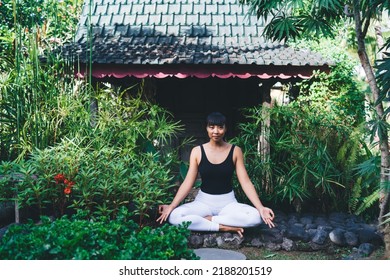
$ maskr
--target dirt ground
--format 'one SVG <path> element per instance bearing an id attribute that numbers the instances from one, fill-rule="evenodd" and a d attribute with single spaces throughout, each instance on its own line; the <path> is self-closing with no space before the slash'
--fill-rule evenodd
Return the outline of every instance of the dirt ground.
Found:
<path id="1" fill-rule="evenodd" d="M 325 251 L 316 251 L 312 252 L 306 251 L 271 251 L 264 248 L 248 247 L 244 247 L 238 250 L 246 256 L 248 260 L 341 260 L 345 258 L 350 255 L 353 251 L 349 248 L 340 248 L 334 247 L 329 249 Z M 386 260 L 389 258 L 385 258 L 385 252 L 384 247 L 380 247 L 373 252 L 369 257 L 365 258 L 365 260 Z"/>

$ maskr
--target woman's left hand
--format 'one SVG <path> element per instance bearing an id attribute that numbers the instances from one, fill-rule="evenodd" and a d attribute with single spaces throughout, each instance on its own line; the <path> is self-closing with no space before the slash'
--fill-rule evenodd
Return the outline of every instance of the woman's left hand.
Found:
<path id="1" fill-rule="evenodd" d="M 275 227 L 274 222 L 273 224 L 274 215 L 275 217 L 273 210 L 267 207 L 263 207 L 259 210 L 261 218 L 263 219 L 264 223 L 268 225 L 270 228 Z"/>

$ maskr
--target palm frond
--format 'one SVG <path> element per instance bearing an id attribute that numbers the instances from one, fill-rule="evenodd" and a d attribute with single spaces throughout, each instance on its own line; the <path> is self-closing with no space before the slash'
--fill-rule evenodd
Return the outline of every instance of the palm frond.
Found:
<path id="1" fill-rule="evenodd" d="M 258 0 L 240 0 L 240 4 L 249 6 L 249 13 L 253 15 L 255 15 L 259 18 L 261 17 L 267 20 L 269 16 L 273 14 L 274 12 L 280 8 L 280 2 L 278 1 Z"/>
<path id="2" fill-rule="evenodd" d="M 297 38 L 303 30 L 303 28 L 300 24 L 300 21 L 296 18 L 288 16 L 281 14 L 271 19 L 270 23 L 264 29 L 263 34 L 268 38 L 274 41 L 280 41 Z"/>
<path id="3" fill-rule="evenodd" d="M 384 59 L 380 60 L 377 61 L 375 67 L 377 70 L 377 76 L 376 76 L 380 90 L 380 97 L 378 101 L 379 102 L 385 101 L 389 101 L 390 99 L 390 52 L 384 52 Z M 388 110 L 387 108 L 386 114 L 388 114 Z M 388 44 L 390 45 L 390 39 Z"/>
<path id="4" fill-rule="evenodd" d="M 353 169 L 356 173 L 356 176 L 366 176 L 372 174 L 377 174 L 379 179 L 379 170 L 378 166 L 380 165 L 380 156 L 374 156 L 359 164 Z"/>
<path id="5" fill-rule="evenodd" d="M 327 10 L 335 10 L 342 9 L 345 1 L 335 0 L 317 0 L 318 6 L 322 7 Z"/>

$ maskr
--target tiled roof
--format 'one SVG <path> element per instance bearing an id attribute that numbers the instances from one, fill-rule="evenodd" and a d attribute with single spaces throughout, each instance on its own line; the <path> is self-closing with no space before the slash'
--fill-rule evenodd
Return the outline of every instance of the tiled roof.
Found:
<path id="1" fill-rule="evenodd" d="M 239 4 L 237 0 L 91 0 L 86 0 L 83 8 L 73 49 L 69 45 L 65 50 L 65 54 L 77 53 L 81 61 L 86 62 L 88 57 L 87 52 L 92 45 L 92 62 L 102 64 L 138 64 L 142 65 L 197 64 L 221 64 L 270 65 L 281 66 L 286 65 L 299 66 L 303 65 L 314 66 L 328 65 L 330 63 L 317 54 L 307 50 L 295 50 L 280 43 L 267 42 L 262 35 L 264 27 L 264 22 L 248 14 L 248 8 Z M 92 36 L 88 35 L 89 21 L 92 25 Z"/>

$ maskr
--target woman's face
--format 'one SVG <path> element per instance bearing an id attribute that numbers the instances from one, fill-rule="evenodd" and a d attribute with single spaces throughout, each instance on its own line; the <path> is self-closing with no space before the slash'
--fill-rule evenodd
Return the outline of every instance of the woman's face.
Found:
<path id="1" fill-rule="evenodd" d="M 211 125 L 210 123 L 207 127 L 208 137 L 209 135 L 210 140 L 217 141 L 215 142 L 223 141 L 226 131 L 226 126 L 224 125 Z"/>

